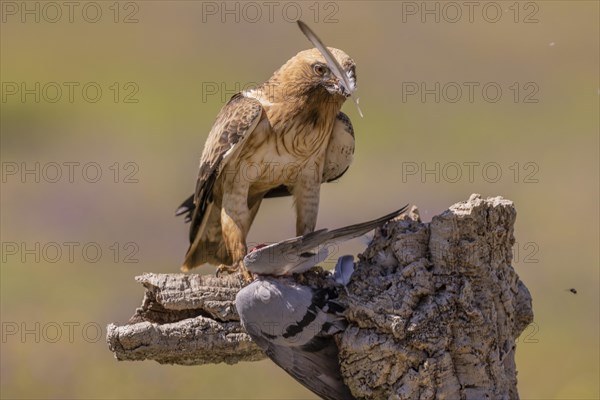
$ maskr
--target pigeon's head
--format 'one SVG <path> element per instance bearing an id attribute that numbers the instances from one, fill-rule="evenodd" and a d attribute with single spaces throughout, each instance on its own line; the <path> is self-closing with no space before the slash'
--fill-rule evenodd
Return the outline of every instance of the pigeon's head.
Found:
<path id="1" fill-rule="evenodd" d="M 253 247 L 249 250 L 249 253 L 251 253 L 267 246 L 267 244 L 262 243 L 264 244 L 259 244 Z"/>

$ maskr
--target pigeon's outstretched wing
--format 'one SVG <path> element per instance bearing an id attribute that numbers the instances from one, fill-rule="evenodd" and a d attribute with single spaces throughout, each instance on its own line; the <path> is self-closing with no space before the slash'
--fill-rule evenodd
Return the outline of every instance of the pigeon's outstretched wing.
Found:
<path id="1" fill-rule="evenodd" d="M 297 284 L 291 277 L 260 277 L 255 281 L 241 290 L 236 297 L 236 307 L 243 325 L 248 333 L 273 361 L 300 383 L 324 399 L 340 400 L 353 398 L 341 375 L 338 358 L 338 350 L 332 335 L 344 329 L 346 322 L 337 314 L 344 310 L 333 299 L 338 296 L 334 289 L 317 289 Z"/>
<path id="2" fill-rule="evenodd" d="M 205 228 L 207 216 L 210 215 L 210 209 L 213 205 L 213 191 L 215 183 L 222 171 L 226 168 L 231 159 L 237 157 L 248 137 L 255 129 L 263 115 L 263 108 L 258 100 L 246 97 L 240 94 L 235 94 L 221 110 L 208 136 L 201 158 L 195 193 L 192 199 L 188 198 L 176 211 L 177 215 L 186 214 L 186 220 L 191 222 L 189 235 L 190 243 L 182 269 L 187 270 L 196 266 L 196 253 L 200 248 L 200 239 Z"/>
<path id="3" fill-rule="evenodd" d="M 353 239 L 381 225 L 405 211 L 407 206 L 398 210 L 373 220 L 332 230 L 322 229 L 317 231 L 262 247 L 250 252 L 244 259 L 245 266 L 250 272 L 260 275 L 271 275 L 278 276 L 304 272 L 323 260 L 327 257 L 327 246 L 333 243 Z M 320 248 L 315 254 L 312 250 L 318 247 Z"/>

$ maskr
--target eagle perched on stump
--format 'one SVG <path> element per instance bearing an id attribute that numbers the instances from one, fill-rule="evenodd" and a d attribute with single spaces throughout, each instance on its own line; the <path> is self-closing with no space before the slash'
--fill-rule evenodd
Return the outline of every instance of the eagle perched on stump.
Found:
<path id="1" fill-rule="evenodd" d="M 256 88 L 235 94 L 220 111 L 206 141 L 201 157 L 195 193 L 181 205 L 176 214 L 187 214 L 186 220 L 190 221 L 190 244 L 181 270 L 186 271 L 206 263 L 219 265 L 218 271 L 232 272 L 243 266 L 243 260 L 247 253 L 246 238 L 263 198 L 293 195 L 296 214 L 296 235 L 314 232 L 318 213 L 321 183 L 335 180 L 345 173 L 352 161 L 354 150 L 354 133 L 349 117 L 340 111 L 345 101 L 356 89 L 356 67 L 354 61 L 342 50 L 325 47 L 306 25 L 299 21 L 299 26 L 316 47 L 300 52 L 289 60 L 264 83 Z"/>

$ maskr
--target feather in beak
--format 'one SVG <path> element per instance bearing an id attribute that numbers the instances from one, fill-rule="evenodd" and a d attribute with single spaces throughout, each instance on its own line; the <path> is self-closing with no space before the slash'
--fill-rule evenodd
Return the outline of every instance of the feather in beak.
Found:
<path id="1" fill-rule="evenodd" d="M 359 106 L 359 99 L 352 96 L 355 90 L 355 86 L 350 81 L 343 69 L 335 58 L 324 44 L 310 28 L 302 21 L 298 20 L 297 22 L 300 29 L 309 40 L 321 53 L 325 59 L 330 69 L 345 87 L 345 88 L 352 97 L 361 118 L 364 116 Z"/>

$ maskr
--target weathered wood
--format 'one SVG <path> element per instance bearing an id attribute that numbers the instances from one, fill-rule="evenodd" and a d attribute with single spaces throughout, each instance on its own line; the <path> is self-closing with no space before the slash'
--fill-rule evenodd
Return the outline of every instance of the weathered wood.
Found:
<path id="1" fill-rule="evenodd" d="M 347 318 L 352 326 L 340 337 L 340 360 L 345 379 L 356 397 L 387 398 L 391 393 L 402 399 L 423 399 L 446 398 L 451 399 L 518 398 L 514 358 L 515 340 L 533 318 L 530 293 L 519 279 L 511 265 L 514 240 L 513 231 L 516 213 L 511 201 L 498 198 L 484 200 L 473 195 L 467 202 L 456 204 L 426 225 L 414 217 L 390 223 L 381 230 L 361 257 L 349 291 Z"/>
<path id="2" fill-rule="evenodd" d="M 343 294 L 340 300 L 347 304 L 348 329 L 338 337 L 341 369 L 347 383 L 356 397 L 373 399 L 386 398 L 406 399 L 463 398 L 469 399 L 496 398 L 518 398 L 515 361 L 516 339 L 533 318 L 530 294 L 511 266 L 516 212 L 511 202 L 500 197 L 485 199 L 473 194 L 468 201 L 458 203 L 428 223 L 421 222 L 416 211 L 390 222 L 377 232 L 369 247 L 361 254 L 347 295 Z M 162 363 L 195 364 L 260 360 L 265 357 L 239 325 L 234 305 L 235 294 L 242 284 L 238 276 L 221 277 L 175 274 L 146 274 L 137 278 L 147 289 L 143 303 L 126 326 L 109 325 L 107 338 L 110 348 L 119 360 L 135 360 L 152 359 Z"/>
<path id="3" fill-rule="evenodd" d="M 118 360 L 142 360 L 151 359 L 160 363 L 194 365 L 223 362 L 231 364 L 241 361 L 256 361 L 267 357 L 252 341 L 240 325 L 234 303 L 236 293 L 243 286 L 239 276 L 233 275 L 221 277 L 179 274 L 158 274 L 148 273 L 136 278 L 146 289 L 142 305 L 135 313 L 127 325 L 119 326 L 111 323 L 107 329 L 107 342 Z"/>

